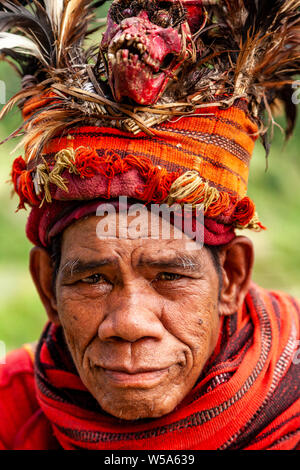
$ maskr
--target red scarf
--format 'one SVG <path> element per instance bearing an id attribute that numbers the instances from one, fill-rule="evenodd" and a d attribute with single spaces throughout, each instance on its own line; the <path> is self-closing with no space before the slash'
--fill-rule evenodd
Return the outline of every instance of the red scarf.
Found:
<path id="1" fill-rule="evenodd" d="M 300 376 L 295 354 L 298 347 L 300 306 L 288 295 L 267 292 L 253 284 L 238 314 L 222 319 L 222 331 L 216 350 L 192 391 L 172 413 L 158 419 L 129 422 L 115 418 L 103 412 L 98 404 L 84 386 L 79 378 L 65 344 L 61 329 L 49 323 L 43 334 L 38 347 L 36 359 L 36 376 L 38 399 L 43 412 L 51 423 L 56 438 L 64 449 L 104 449 L 108 450 L 125 449 L 135 450 L 226 449 L 300 449 Z"/>

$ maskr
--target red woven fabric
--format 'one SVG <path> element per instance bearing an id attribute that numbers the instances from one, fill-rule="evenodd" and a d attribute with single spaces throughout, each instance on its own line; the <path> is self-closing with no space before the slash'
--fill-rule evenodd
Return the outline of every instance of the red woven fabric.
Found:
<path id="1" fill-rule="evenodd" d="M 20 199 L 19 208 L 24 208 L 26 203 L 33 208 L 33 214 L 28 225 L 28 234 L 31 241 L 45 246 L 44 230 L 49 230 L 49 226 L 44 227 L 45 214 L 55 213 L 49 209 L 47 205 L 68 201 L 71 206 L 76 201 L 127 196 L 148 203 L 162 203 L 167 199 L 175 182 L 181 176 L 192 171 L 199 178 L 198 185 L 190 187 L 176 202 L 182 204 L 205 203 L 205 217 L 217 221 L 218 228 L 207 235 L 207 242 L 215 245 L 228 242 L 232 237 L 224 236 L 231 230 L 226 227 L 221 229 L 222 224 L 247 227 L 255 217 L 255 205 L 246 195 L 250 160 L 257 136 L 257 127 L 248 116 L 246 100 L 238 100 L 229 109 L 223 109 L 213 106 L 204 112 L 165 122 L 152 128 L 152 136 L 140 131 L 137 135 L 110 127 L 85 126 L 71 129 L 50 139 L 39 155 L 28 160 L 28 149 L 25 148 L 25 161 L 20 157 L 15 160 L 12 171 L 12 180 L 14 188 Z M 44 107 L 53 96 L 46 94 L 41 97 L 35 97 L 25 105 L 24 116 L 29 117 L 33 111 Z M 205 186 L 215 191 L 215 199 L 207 194 Z M 31 224 L 31 220 L 38 222 L 35 226 Z M 257 227 L 264 228 L 260 223 L 256 222 Z M 217 235 L 222 230 L 222 236 Z"/>
<path id="2" fill-rule="evenodd" d="M 26 229 L 27 236 L 34 245 L 48 247 L 52 238 L 62 232 L 73 222 L 87 215 L 95 214 L 98 206 L 102 203 L 108 202 L 113 203 L 114 199 L 96 199 L 98 200 L 77 201 L 79 200 L 69 201 L 54 201 L 50 204 L 44 204 L 41 208 L 33 207 L 29 216 Z M 204 222 L 204 243 L 208 245 L 219 245 L 229 243 L 235 236 L 234 227 L 229 224 L 224 224 L 215 220 L 205 217 Z M 129 175 L 132 179 L 131 184 L 127 185 L 127 193 L 123 187 L 121 180 L 117 186 L 115 179 L 112 191 L 112 197 L 121 196 L 125 194 L 129 198 L 134 196 L 136 192 L 128 190 L 131 186 L 136 189 L 136 181 L 135 177 Z M 195 230 L 195 221 L 193 221 L 193 230 Z M 101 191 L 100 183 L 97 190 Z"/>
<path id="3" fill-rule="evenodd" d="M 213 105 L 205 109 L 195 110 L 195 114 L 169 120 L 151 128 L 151 136 L 142 131 L 136 135 L 110 126 L 82 126 L 72 129 L 49 140 L 42 151 L 43 158 L 51 167 L 51 161 L 55 153 L 67 148 L 82 149 L 75 164 L 80 173 L 80 177 L 91 177 L 100 170 L 107 154 L 130 156 L 134 167 L 148 166 L 149 162 L 155 167 L 159 166 L 169 172 L 195 170 L 207 181 L 213 186 L 227 193 L 236 195 L 240 200 L 246 195 L 250 162 L 255 143 L 258 136 L 258 126 L 249 116 L 247 100 L 242 99 L 236 101 L 233 105 L 225 109 Z M 45 92 L 42 96 L 28 100 L 23 110 L 24 118 L 28 118 L 34 111 L 41 110 L 46 106 L 50 98 Z M 47 117 L 47 112 L 38 115 L 36 120 L 30 123 L 31 128 Z M 35 161 L 28 169 L 32 169 L 38 163 Z M 25 160 L 27 160 L 28 148 L 25 148 Z"/>
<path id="4" fill-rule="evenodd" d="M 97 200 L 82 204 L 76 207 L 68 205 L 64 205 L 60 203 L 55 203 L 50 205 L 43 211 L 40 209 L 32 209 L 27 224 L 27 237 L 37 246 L 49 246 L 52 238 L 61 233 L 71 224 L 82 217 L 96 213 L 97 208 L 102 201 Z M 233 227 L 230 225 L 221 224 L 212 219 L 204 218 L 203 238 L 204 244 L 216 246 L 228 243 L 236 236 Z M 193 229 L 195 229 L 195 224 L 193 220 Z M 66 214 L 65 209 L 68 209 Z"/>
<path id="5" fill-rule="evenodd" d="M 76 371 L 65 345 L 61 329 L 49 324 L 40 341 L 36 357 L 37 397 L 41 408 L 51 424 L 57 440 L 64 449 L 160 449 L 293 449 L 300 446 L 300 401 L 299 394 L 300 378 L 297 364 L 293 363 L 295 352 L 298 346 L 300 305 L 287 295 L 268 292 L 252 284 L 243 306 L 237 315 L 223 318 L 222 333 L 215 351 L 193 390 L 173 412 L 161 418 L 137 422 L 128 422 L 116 419 L 102 412 L 98 404 L 84 387 Z"/>
<path id="6" fill-rule="evenodd" d="M 78 377 L 62 337 L 61 331 L 49 323 L 41 338 L 35 363 L 36 381 L 33 362 L 24 348 L 12 353 L 7 357 L 5 365 L 0 365 L 0 449 L 53 449 L 57 448 L 116 449 L 266 449 L 283 450 L 300 449 L 300 406 L 299 391 L 300 383 L 299 366 L 293 359 L 298 346 L 300 304 L 283 293 L 270 293 L 252 284 L 242 309 L 234 316 L 224 319 L 220 339 L 212 357 L 195 387 L 176 410 L 163 418 L 134 424 L 118 420 L 103 414 Z"/>

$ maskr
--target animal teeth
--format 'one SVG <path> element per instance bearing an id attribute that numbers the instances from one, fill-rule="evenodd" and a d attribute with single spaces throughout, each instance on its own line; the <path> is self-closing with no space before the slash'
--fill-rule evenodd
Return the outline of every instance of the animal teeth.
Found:
<path id="1" fill-rule="evenodd" d="M 118 65 L 121 61 L 122 57 L 122 52 L 123 51 L 119 50 L 116 55 L 116 61 Z"/>
<path id="2" fill-rule="evenodd" d="M 119 46 L 125 41 L 125 34 L 123 34 L 119 37 L 114 39 L 113 42 L 113 46 L 117 48 Z"/>
<path id="3" fill-rule="evenodd" d="M 150 54 L 144 54 L 143 59 L 148 65 L 155 67 L 159 67 L 159 62 L 153 59 L 148 55 Z"/>
<path id="4" fill-rule="evenodd" d="M 142 43 L 138 43 L 137 46 L 138 49 L 142 52 L 144 52 L 146 48 L 145 47 Z"/>
<path id="5" fill-rule="evenodd" d="M 129 51 L 127 49 L 123 49 L 125 50 L 122 50 L 122 56 L 123 62 L 127 63 L 128 59 L 128 57 Z"/>
<path id="6" fill-rule="evenodd" d="M 116 62 L 116 58 L 114 54 L 110 53 L 108 53 L 108 60 L 111 64 L 113 66 Z"/>

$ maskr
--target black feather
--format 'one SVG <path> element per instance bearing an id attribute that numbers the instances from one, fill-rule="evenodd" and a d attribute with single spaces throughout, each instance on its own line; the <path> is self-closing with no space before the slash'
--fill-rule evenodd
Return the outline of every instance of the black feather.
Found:
<path id="1" fill-rule="evenodd" d="M 49 19 L 44 10 L 40 5 L 36 4 L 36 9 L 35 14 L 32 13 L 23 6 L 14 4 L 10 1 L 2 1 L 3 11 L 0 12 L 0 31 L 20 31 L 27 34 L 25 35 L 30 38 L 39 45 L 43 53 L 48 59 L 50 62 L 53 50 L 54 37 Z"/>

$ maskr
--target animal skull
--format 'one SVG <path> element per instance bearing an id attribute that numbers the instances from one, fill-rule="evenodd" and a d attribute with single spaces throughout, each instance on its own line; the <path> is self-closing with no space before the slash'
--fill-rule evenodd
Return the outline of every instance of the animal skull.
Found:
<path id="1" fill-rule="evenodd" d="M 116 101 L 122 101 L 126 97 L 141 105 L 150 105 L 155 104 L 171 81 L 176 79 L 176 75 L 182 67 L 193 55 L 193 45 L 191 31 L 182 2 L 171 0 L 163 2 L 159 0 L 115 0 L 110 9 L 108 17 L 108 26 L 101 43 L 101 48 L 107 59 L 108 79 L 113 94 Z"/>

